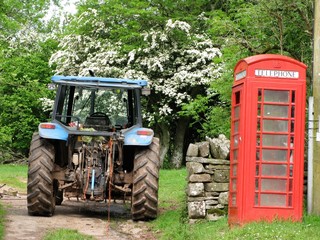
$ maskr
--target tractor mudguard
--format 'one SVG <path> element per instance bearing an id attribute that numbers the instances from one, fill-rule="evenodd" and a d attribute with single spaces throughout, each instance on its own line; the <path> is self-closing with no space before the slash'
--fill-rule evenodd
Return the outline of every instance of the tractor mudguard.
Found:
<path id="1" fill-rule="evenodd" d="M 154 136 L 154 133 L 152 129 L 146 128 L 135 127 L 133 128 L 126 130 L 128 131 L 123 132 L 124 136 L 124 145 L 139 146 L 147 146 L 151 144 Z"/>
<path id="2" fill-rule="evenodd" d="M 56 123 L 49 122 L 47 123 L 43 123 L 39 124 L 38 129 L 39 135 L 41 138 L 50 139 L 62 140 L 67 141 L 68 137 L 68 133 L 66 129 L 63 128 L 63 127 Z"/>

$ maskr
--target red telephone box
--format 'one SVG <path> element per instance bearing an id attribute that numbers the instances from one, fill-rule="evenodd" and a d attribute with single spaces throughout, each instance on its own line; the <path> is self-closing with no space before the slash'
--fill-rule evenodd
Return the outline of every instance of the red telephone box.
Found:
<path id="1" fill-rule="evenodd" d="M 246 222 L 263 220 L 270 221 L 274 219 L 290 219 L 296 221 L 300 221 L 302 217 L 303 199 L 304 151 L 306 84 L 306 65 L 291 58 L 279 55 L 268 54 L 249 57 L 239 61 L 235 68 L 232 96 L 230 170 L 229 225 L 241 225 Z"/>

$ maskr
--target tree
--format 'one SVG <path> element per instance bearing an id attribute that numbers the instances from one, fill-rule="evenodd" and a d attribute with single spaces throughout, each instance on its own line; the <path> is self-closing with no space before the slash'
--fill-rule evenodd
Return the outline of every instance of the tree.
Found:
<path id="1" fill-rule="evenodd" d="M 50 1 L 40 0 L 30 2 L 22 1 L 9 0 L 1 2 L 0 25 L 1 32 L 0 39 L 0 103 L 0 162 L 5 161 L 11 161 L 15 154 L 25 156 L 28 150 L 32 133 L 35 131 L 40 120 L 44 120 L 48 117 L 48 113 L 45 114 L 42 110 L 40 98 L 50 94 L 45 90 L 51 70 L 48 66 L 48 59 L 56 43 L 52 40 L 48 40 L 48 36 L 41 33 L 44 29 L 41 20 L 47 8 Z"/>
<path id="2" fill-rule="evenodd" d="M 183 153 L 185 145 L 185 137 L 189 124 L 190 118 L 179 114 L 182 105 L 192 101 L 197 95 L 202 94 L 207 95 L 206 89 L 212 81 L 219 77 L 222 69 L 220 64 L 217 64 L 212 60 L 221 56 L 220 50 L 214 47 L 213 43 L 207 36 L 193 33 L 190 25 L 186 22 L 169 20 L 163 30 L 152 30 L 145 34 L 145 41 L 147 44 L 146 48 L 131 51 L 129 63 L 136 69 L 144 73 L 150 81 L 150 85 L 154 91 L 148 105 L 149 113 L 147 117 L 151 123 L 155 123 L 161 133 L 162 145 L 166 150 L 169 146 L 164 144 L 169 142 L 168 135 L 168 130 L 173 141 L 172 143 L 173 149 L 170 163 L 175 167 L 181 167 L 183 158 Z"/>
<path id="3" fill-rule="evenodd" d="M 199 131 L 200 141 L 206 135 L 217 135 L 222 132 L 228 136 L 230 127 L 230 122 L 224 120 L 230 118 L 230 111 L 231 89 L 233 81 L 233 69 L 237 61 L 245 57 L 258 54 L 271 53 L 281 54 L 290 56 L 311 66 L 312 54 L 312 36 L 313 0 L 307 0 L 292 1 L 284 0 L 263 0 L 259 1 L 231 0 L 220 5 L 216 5 L 214 10 L 205 14 L 209 19 L 207 22 L 207 32 L 210 36 L 212 40 L 220 46 L 222 53 L 222 57 L 225 67 L 221 77 L 211 84 L 210 91 L 216 93 L 214 96 L 200 96 L 185 106 L 183 114 L 192 117 L 191 123 L 193 131 Z M 311 76 L 311 68 L 308 68 L 308 75 Z"/>
<path id="4" fill-rule="evenodd" d="M 78 25 L 81 30 L 86 24 L 94 27 L 85 35 L 70 34 L 64 37 L 60 43 L 61 50 L 52 56 L 51 62 L 57 65 L 56 71 L 60 74 L 74 74 L 87 75 L 90 68 L 98 75 L 114 77 L 141 78 L 149 80 L 153 92 L 147 104 L 146 119 L 157 127 L 162 138 L 163 156 L 168 150 L 172 138 L 174 147 L 172 158 L 172 164 L 176 167 L 180 167 L 183 159 L 184 137 L 187 130 L 189 119 L 181 116 L 177 113 L 181 110 L 182 104 L 188 102 L 198 94 L 206 94 L 205 89 L 220 73 L 221 66 L 211 60 L 221 55 L 219 49 L 215 48 L 212 42 L 206 35 L 202 35 L 192 32 L 191 26 L 187 22 L 168 20 L 164 26 L 160 27 L 160 23 L 150 30 L 139 34 L 138 39 L 143 39 L 143 44 L 129 52 L 125 51 L 127 46 L 120 42 L 113 43 L 113 39 L 105 38 L 111 30 L 106 23 L 98 19 L 98 12 L 94 9 L 89 9 L 78 17 Z M 173 130 L 177 131 L 173 134 L 169 133 Z"/>

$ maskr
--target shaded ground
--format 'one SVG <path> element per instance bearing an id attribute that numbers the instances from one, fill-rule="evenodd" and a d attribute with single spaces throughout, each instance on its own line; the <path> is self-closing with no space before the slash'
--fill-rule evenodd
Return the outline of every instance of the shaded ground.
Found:
<path id="1" fill-rule="evenodd" d="M 0 193 L 5 192 L 0 200 L 0 202 L 7 210 L 7 218 L 5 234 L 5 240 L 19 239 L 34 239 L 38 240 L 43 238 L 48 231 L 60 228 L 73 229 L 77 230 L 81 233 L 95 237 L 97 240 L 102 239 L 114 240 L 123 239 L 132 239 L 148 240 L 156 239 L 150 231 L 145 222 L 134 222 L 131 220 L 130 211 L 125 205 L 117 203 L 112 203 L 110 210 L 111 221 L 108 225 L 108 207 L 106 203 L 84 202 L 78 202 L 75 200 L 64 200 L 61 206 L 56 206 L 55 214 L 51 217 L 45 217 L 29 216 L 27 212 L 26 202 L 26 195 L 13 193 L 9 191 L 1 189 Z"/>

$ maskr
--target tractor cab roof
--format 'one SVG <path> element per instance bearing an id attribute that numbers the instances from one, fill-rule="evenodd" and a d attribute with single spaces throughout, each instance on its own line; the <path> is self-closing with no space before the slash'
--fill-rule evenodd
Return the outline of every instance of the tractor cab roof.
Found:
<path id="1" fill-rule="evenodd" d="M 66 76 L 56 75 L 51 78 L 52 82 L 58 84 L 70 85 L 77 86 L 100 87 L 106 87 L 127 88 L 131 88 L 129 89 L 137 88 L 141 88 L 147 86 L 148 84 L 146 80 L 142 80 L 122 79 L 115 78 L 93 77 L 88 77 L 70 76 Z"/>

